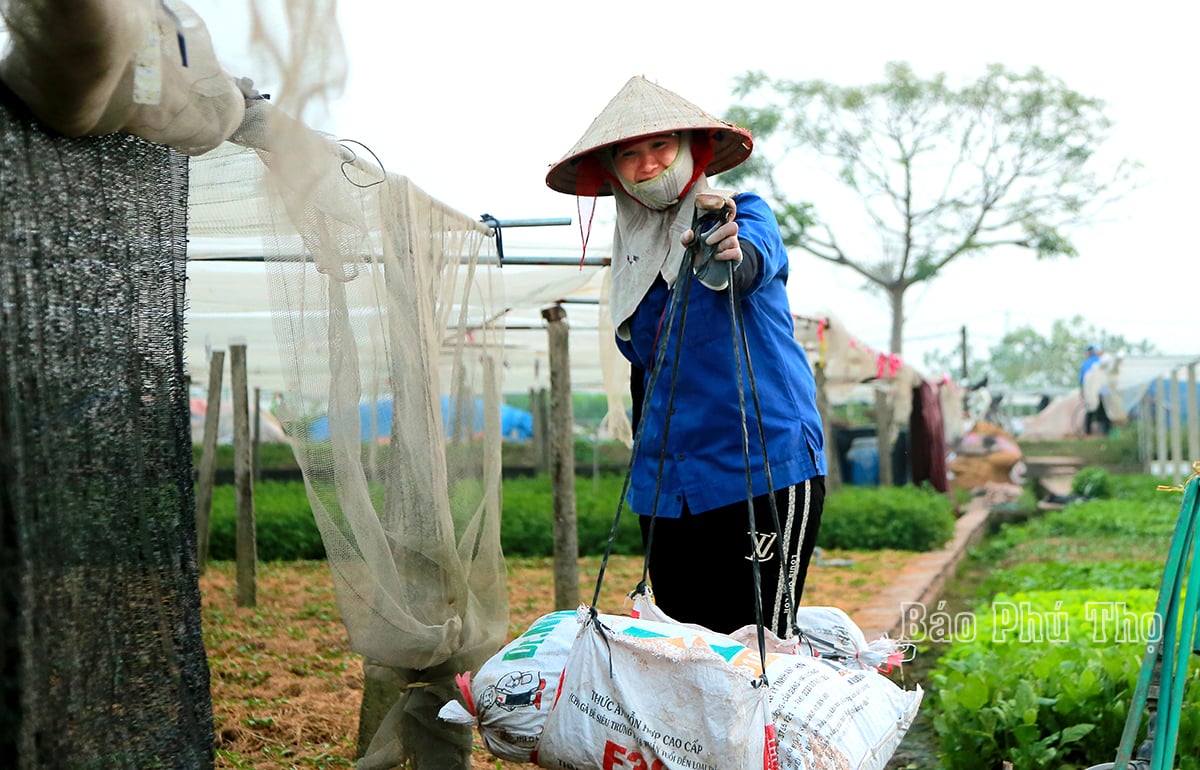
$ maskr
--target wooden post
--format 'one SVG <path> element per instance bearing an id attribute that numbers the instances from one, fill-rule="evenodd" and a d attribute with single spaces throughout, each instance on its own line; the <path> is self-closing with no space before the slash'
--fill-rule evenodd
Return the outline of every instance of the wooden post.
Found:
<path id="1" fill-rule="evenodd" d="M 256 607 L 256 534 L 253 492 L 247 387 L 246 348 L 244 344 L 230 345 L 231 382 L 233 397 L 233 424 L 234 472 L 237 507 L 236 550 L 237 606 L 242 607 Z"/>
<path id="2" fill-rule="evenodd" d="M 842 479 L 839 459 L 832 422 L 832 415 L 825 387 L 825 373 L 823 364 L 819 362 L 813 368 L 814 377 L 816 388 L 816 402 L 823 428 L 827 469 L 826 482 L 826 488 L 829 493 L 838 491 L 842 485 Z"/>
<path id="3" fill-rule="evenodd" d="M 531 404 L 534 422 L 535 456 L 536 468 L 539 473 L 549 473 L 551 458 L 550 438 L 550 419 L 547 401 L 547 391 L 542 388 L 535 391 Z"/>
<path id="4" fill-rule="evenodd" d="M 961 377 L 965 385 L 968 378 L 968 338 L 966 325 L 962 325 L 960 331 Z"/>
<path id="5" fill-rule="evenodd" d="M 544 388 L 539 391 L 539 409 L 542 415 L 542 429 L 543 433 L 542 450 L 543 454 L 542 466 L 546 473 L 550 471 L 552 460 L 553 446 L 552 442 L 553 422 L 550 391 L 553 386 L 553 382 L 550 389 Z"/>
<path id="6" fill-rule="evenodd" d="M 253 478 L 256 483 L 261 480 L 260 461 L 261 425 L 261 389 L 255 386 L 254 393 L 254 400 L 253 411 L 254 417 L 252 447 L 252 462 Z"/>
<path id="7" fill-rule="evenodd" d="M 1166 463 L 1168 459 L 1167 442 L 1167 416 L 1166 391 L 1168 384 L 1165 377 L 1160 377 L 1156 379 L 1157 393 L 1155 408 L 1156 462 L 1153 474 L 1163 478 L 1167 478 L 1168 472 Z"/>
<path id="8" fill-rule="evenodd" d="M 502 467 L 502 404 L 499 366 L 493 356 L 489 355 L 483 358 L 485 409 L 484 455 L 482 469 L 485 494 L 485 503 L 488 519 L 499 522 L 501 518 L 503 498 Z"/>
<path id="9" fill-rule="evenodd" d="M 529 459 L 533 463 L 534 473 L 538 473 L 541 469 L 541 437 L 538 422 L 541 418 L 538 414 L 538 393 L 531 384 L 529 390 L 529 415 L 533 421 L 533 426 L 529 434 L 529 445 L 533 455 Z"/>
<path id="10" fill-rule="evenodd" d="M 1154 444 L 1153 417 L 1152 413 L 1154 406 L 1148 388 L 1142 396 L 1139 408 L 1138 428 L 1139 438 L 1139 452 L 1142 463 L 1142 473 L 1152 474 Z"/>
<path id="11" fill-rule="evenodd" d="M 575 499 L 574 420 L 570 376 L 570 365 L 566 313 L 560 304 L 542 310 L 542 316 L 548 323 L 550 378 L 550 467 L 553 490 L 554 593 L 556 610 L 569 610 L 579 605 L 578 544 Z"/>
<path id="12" fill-rule="evenodd" d="M 211 512 L 215 474 L 216 452 L 219 428 L 219 420 L 224 361 L 224 350 L 212 350 L 209 359 L 209 379 L 201 457 L 196 486 L 196 497 L 197 557 L 199 572 L 204 573 L 209 553 Z"/>
<path id="13" fill-rule="evenodd" d="M 1188 432 L 1188 455 L 1186 459 L 1193 461 L 1200 461 L 1200 397 L 1197 390 L 1197 363 L 1188 364 L 1187 375 L 1187 396 Z"/>
<path id="14" fill-rule="evenodd" d="M 1180 382 L 1178 369 L 1171 371 L 1170 386 L 1170 399 L 1171 405 L 1170 418 L 1171 476 L 1176 487 L 1180 485 L 1184 476 L 1183 469 L 1185 465 L 1182 450 L 1182 434 L 1183 430 Z"/>
<path id="15" fill-rule="evenodd" d="M 876 431 L 878 451 L 879 487 L 889 487 L 894 485 L 894 478 L 891 455 L 892 403 L 890 396 L 889 388 L 876 388 L 875 393 Z"/>

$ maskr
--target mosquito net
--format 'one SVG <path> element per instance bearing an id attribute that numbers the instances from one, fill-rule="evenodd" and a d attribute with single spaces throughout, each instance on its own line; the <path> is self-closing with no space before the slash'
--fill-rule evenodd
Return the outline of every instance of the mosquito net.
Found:
<path id="1" fill-rule="evenodd" d="M 474 667 L 501 646 L 508 628 L 505 576 L 500 546 L 500 362 L 503 298 L 491 270 L 478 264 L 489 248 L 488 229 L 434 200 L 410 181 L 357 159 L 350 148 L 329 141 L 266 107 L 263 150 L 231 146 L 192 160 L 192 236 L 216 238 L 262 232 L 273 318 L 288 383 L 281 415 L 303 470 L 312 508 L 324 540 L 344 622 L 355 650 L 364 656 L 367 673 L 401 683 L 404 694 L 373 750 L 394 762 L 403 742 L 393 740 L 414 700 L 452 698 L 453 674 Z"/>
<path id="2" fill-rule="evenodd" d="M 469 751 L 470 735 L 448 726 L 440 737 L 435 719 L 409 730 L 404 721 L 453 697 L 453 674 L 475 667 L 503 644 L 508 619 L 504 565 L 500 549 L 500 360 L 504 302 L 497 275 L 479 261 L 490 254 L 489 229 L 431 198 L 411 181 L 359 158 L 355 148 L 316 134 L 278 108 L 258 103 L 236 138 L 259 149 L 230 145 L 192 160 L 190 236 L 198 238 L 261 236 L 273 319 L 287 381 L 280 413 L 302 467 L 313 512 L 323 537 L 343 619 L 355 650 L 364 656 L 367 675 L 386 679 L 404 693 L 382 726 L 363 766 L 389 766 L 411 752 L 428 755 L 415 741 L 442 741 L 450 752 Z"/>

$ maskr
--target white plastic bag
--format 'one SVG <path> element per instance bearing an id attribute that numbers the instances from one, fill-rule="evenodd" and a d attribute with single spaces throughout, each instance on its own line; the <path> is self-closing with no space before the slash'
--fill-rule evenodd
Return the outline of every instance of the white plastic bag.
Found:
<path id="1" fill-rule="evenodd" d="M 796 610 L 796 623 L 801 635 L 783 640 L 774 648 L 767 646 L 769 651 L 834 659 L 851 668 L 873 668 L 887 673 L 894 667 L 911 659 L 912 645 L 902 644 L 885 636 L 869 642 L 860 628 L 842 609 L 829 606 L 802 606 Z M 748 626 L 730 635 L 757 649 L 755 627 Z"/>
<path id="2" fill-rule="evenodd" d="M 755 768 L 776 768 L 776 764 L 763 764 L 763 751 L 774 757 L 767 688 L 753 688 L 750 681 L 762 674 L 759 654 L 727 637 L 699 627 L 602 614 L 594 618 L 606 635 L 598 637 L 589 608 L 582 607 L 577 611 L 546 614 L 486 662 L 474 677 L 459 676 L 465 705 L 451 700 L 438 712 L 441 720 L 477 726 L 484 745 L 497 757 L 551 768 L 619 766 L 621 761 L 634 768 L 644 758 L 648 767 L 743 767 L 744 743 L 756 758 Z M 574 713 L 604 713 L 616 736 L 624 740 L 634 730 L 630 715 L 645 714 L 645 736 L 659 747 L 650 751 L 636 743 L 592 737 L 600 748 L 588 759 L 575 760 L 579 731 L 570 716 L 557 736 L 569 745 L 565 751 L 544 746 L 553 709 L 565 711 L 572 698 L 563 694 L 564 680 L 576 683 L 586 670 L 595 672 L 601 657 L 606 678 L 609 658 L 595 647 L 617 641 L 623 686 L 596 698 L 610 698 L 597 704 L 588 691 L 586 703 L 574 689 Z M 708 715 L 695 730 L 696 715 L 668 703 L 673 697 L 690 704 L 713 701 L 703 709 Z M 696 758 L 693 764 L 652 764 L 663 755 Z M 750 737 L 733 748 L 725 744 L 748 730 Z M 738 758 L 730 764 L 723 764 L 727 754 Z M 651 677 L 642 670 L 647 666 L 655 668 Z M 705 740 L 705 730 L 720 730 Z"/>

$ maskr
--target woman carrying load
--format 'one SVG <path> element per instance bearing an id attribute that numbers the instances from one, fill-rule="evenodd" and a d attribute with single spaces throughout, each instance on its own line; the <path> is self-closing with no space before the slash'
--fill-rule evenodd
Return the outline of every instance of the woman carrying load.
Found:
<path id="1" fill-rule="evenodd" d="M 725 633 L 756 623 L 754 565 L 758 561 L 764 624 L 781 636 L 789 635 L 820 525 L 826 467 L 813 375 L 803 349 L 795 339 L 787 294 L 788 258 L 773 211 L 758 194 L 712 190 L 706 178 L 739 165 L 753 148 L 750 132 L 712 116 L 672 92 L 634 76 L 608 104 L 576 144 L 547 174 L 549 187 L 584 199 L 613 194 L 616 206 L 610 306 L 619 349 L 630 362 L 636 440 L 627 501 L 640 518 L 652 592 L 659 609 L 675 619 Z M 690 249 L 697 214 L 713 216 L 716 226 L 699 228 L 706 249 Z M 678 274 L 688 251 L 695 252 L 688 265 L 698 282 L 688 290 Z M 685 303 L 672 294 L 687 290 Z"/>

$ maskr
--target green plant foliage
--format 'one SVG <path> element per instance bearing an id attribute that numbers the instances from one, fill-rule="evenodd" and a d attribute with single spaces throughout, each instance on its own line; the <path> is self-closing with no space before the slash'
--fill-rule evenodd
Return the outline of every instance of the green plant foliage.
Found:
<path id="1" fill-rule="evenodd" d="M 971 554 L 982 563 L 997 564 L 1013 551 L 1019 558 L 1049 561 L 1081 560 L 1091 553 L 1096 559 L 1113 560 L 1102 555 L 1110 551 L 1124 552 L 1126 558 L 1136 550 L 1157 555 L 1164 554 L 1179 512 L 1180 496 L 1153 491 L 1155 481 L 1149 477 L 1133 477 L 1132 480 L 1118 476 L 1113 479 L 1114 498 L 1104 500 L 1093 500 L 1070 503 L 1062 510 L 1016 525 L 1007 526 Z"/>
<path id="2" fill-rule="evenodd" d="M 1162 506 L 1165 502 L 1177 514 L 1181 498 L 1178 494 L 1165 493 L 1158 489 L 1159 485 L 1166 484 L 1166 480 L 1159 477 L 1141 473 L 1137 474 L 1123 474 L 1113 475 L 1110 480 L 1114 499 L 1138 500 Z"/>
<path id="3" fill-rule="evenodd" d="M 260 443 L 257 450 L 258 468 L 282 468 L 300 470 L 291 444 L 276 442 Z M 234 465 L 234 447 L 230 445 L 217 445 L 214 457 L 214 467 L 220 469 L 232 469 Z M 200 444 L 193 444 L 193 466 L 199 468 L 204 447 Z"/>
<path id="4" fill-rule="evenodd" d="M 303 482 L 262 481 L 254 485 L 257 557 L 263 561 L 325 558 L 325 552 Z M 504 553 L 516 556 L 551 556 L 553 552 L 553 489 L 548 475 L 505 480 L 504 484 L 501 538 Z M 579 555 L 603 555 L 609 539 L 624 478 L 624 474 L 603 474 L 595 478 L 576 476 L 575 494 Z M 234 486 L 223 485 L 214 487 L 209 554 L 211 560 L 227 560 L 236 558 L 236 495 Z M 469 479 L 459 482 L 450 494 L 451 515 L 460 534 L 479 506 L 483 493 L 480 481 Z M 614 554 L 641 554 L 641 537 L 636 515 L 624 507 L 613 548 Z M 376 489 L 373 498 L 380 505 L 381 490 Z"/>
<path id="5" fill-rule="evenodd" d="M 981 767 L 999 767 L 1006 760 L 1025 770 L 1052 770 L 1062 767 L 1084 767 L 1114 759 L 1142 661 L 1148 618 L 1152 616 L 1157 596 L 1153 591 L 1106 590 L 1037 592 L 998 595 L 988 608 L 978 611 L 974 637 L 953 642 L 930 675 L 937 695 L 932 699 L 933 725 L 940 738 L 942 765 L 949 770 L 974 770 Z M 1200 768 L 1200 734 L 1180 729 L 1179 770 Z M 1195 712 L 1200 704 L 1200 670 L 1193 665 L 1187 676 L 1184 713 Z"/>
<path id="6" fill-rule="evenodd" d="M 553 491 L 550 477 L 542 476 L 510 479 L 505 482 L 501 533 L 502 547 L 506 555 L 533 556 L 549 556 L 553 554 Z M 602 555 L 608 542 L 624 482 L 624 474 L 603 474 L 596 478 L 576 477 L 575 492 L 577 531 L 580 555 Z M 623 506 L 613 551 L 618 554 L 640 554 L 642 550 L 640 530 L 636 514 Z"/>
<path id="7" fill-rule="evenodd" d="M 992 572 L 982 585 L 982 593 L 989 595 L 1005 592 L 1057 590 L 1061 588 L 1072 589 L 1115 589 L 1128 590 L 1137 589 L 1158 590 L 1163 574 L 1163 565 L 1151 562 L 1125 559 L 1109 561 L 1085 562 L 1055 560 L 1024 562 Z"/>
<path id="8" fill-rule="evenodd" d="M 951 499 L 929 487 L 852 487 L 848 486 L 826 497 L 818 539 L 819 546 L 830 549 L 861 550 L 892 549 L 914 551 L 929 551 L 941 548 L 954 536 L 955 516 Z"/>
<path id="9" fill-rule="evenodd" d="M 1064 510 L 1047 516 L 1036 529 L 1043 529 L 1046 536 L 1101 537 L 1116 537 L 1127 541 L 1152 540 L 1166 544 L 1174 530 L 1180 503 L 1179 496 L 1163 496 L 1145 500 L 1103 499 L 1070 504 Z"/>
<path id="10" fill-rule="evenodd" d="M 324 546 L 314 519 L 303 483 L 265 480 L 254 484 L 254 498 L 257 554 L 260 561 L 274 561 L 325 558 Z M 213 560 L 231 560 L 236 558 L 236 491 L 233 485 L 214 486 L 210 533 L 209 558 Z"/>
<path id="11" fill-rule="evenodd" d="M 1113 484 L 1111 474 L 1103 468 L 1092 466 L 1082 468 L 1076 472 L 1073 478 L 1071 488 L 1071 494 L 1080 497 L 1094 499 L 1105 499 L 1113 497 Z"/>

